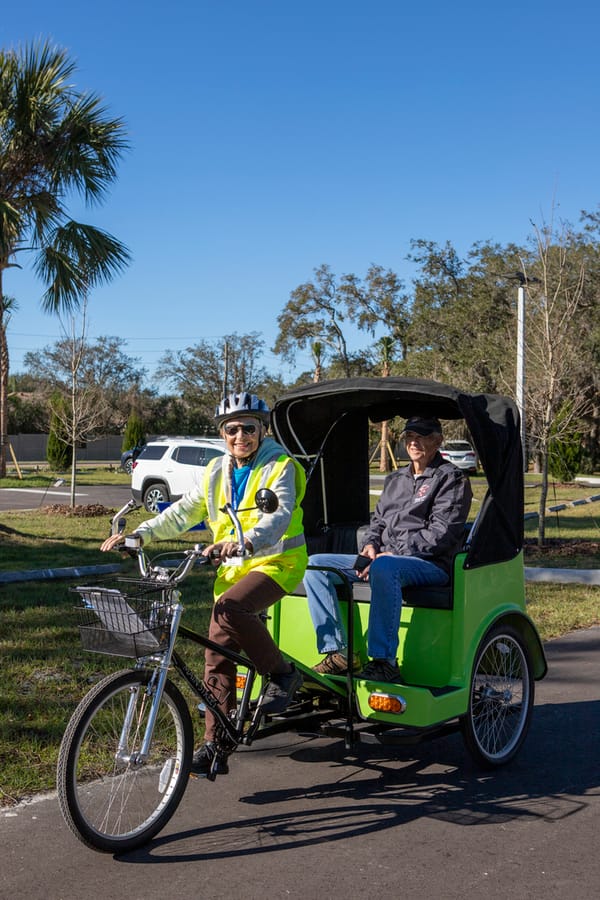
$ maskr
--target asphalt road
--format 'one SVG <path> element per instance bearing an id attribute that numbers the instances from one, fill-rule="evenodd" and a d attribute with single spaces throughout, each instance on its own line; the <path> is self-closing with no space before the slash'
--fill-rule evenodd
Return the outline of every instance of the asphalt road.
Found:
<path id="1" fill-rule="evenodd" d="M 60 503 L 65 504 L 70 504 L 70 488 L 68 483 L 64 485 L 47 489 L 41 488 L 0 488 L 0 512 L 12 510 L 28 510 Z M 131 498 L 131 489 L 129 484 L 123 485 L 100 485 L 76 487 L 76 504 L 86 505 L 98 503 L 110 508 L 120 508 Z"/>
<path id="2" fill-rule="evenodd" d="M 311 734 L 283 736 L 240 752 L 231 759 L 231 773 L 213 783 L 193 779 L 172 822 L 146 849 L 118 858 L 89 851 L 63 825 L 54 796 L 44 796 L 0 815 L 2 860 L 1 899 L 54 900 L 188 898 L 259 900 L 270 898 L 401 898 L 405 900 L 475 900 L 596 898 L 600 876 L 600 627 L 571 634 L 547 645 L 549 676 L 539 684 L 532 728 L 519 757 L 504 769 L 485 774 L 471 767 L 458 734 L 401 750 L 361 744 L 354 758 L 344 758 L 340 743 Z"/>

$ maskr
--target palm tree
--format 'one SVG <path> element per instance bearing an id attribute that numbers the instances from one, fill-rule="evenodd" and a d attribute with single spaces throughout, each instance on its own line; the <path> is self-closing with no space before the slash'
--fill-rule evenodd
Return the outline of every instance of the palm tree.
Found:
<path id="1" fill-rule="evenodd" d="M 384 336 L 377 342 L 378 348 L 382 363 L 382 377 L 389 377 L 390 373 L 390 364 L 392 360 L 393 353 L 394 339 L 390 336 Z M 390 461 L 388 458 L 388 452 L 391 454 L 389 447 L 389 424 L 388 420 L 384 420 L 381 424 L 380 459 L 380 472 L 388 472 L 391 470 Z"/>
<path id="2" fill-rule="evenodd" d="M 130 257 L 127 248 L 107 232 L 69 218 L 65 204 L 71 195 L 80 195 L 88 205 L 101 201 L 110 184 L 116 179 L 116 164 L 127 145 L 123 120 L 108 117 L 97 95 L 77 91 L 70 81 L 76 67 L 64 51 L 47 43 L 38 43 L 21 50 L 0 51 L 0 347 L 6 348 L 6 307 L 3 290 L 3 276 L 6 269 L 20 266 L 17 260 L 22 252 L 32 254 L 33 269 L 47 289 L 41 299 L 42 308 L 50 313 L 70 312 L 76 308 L 92 287 L 107 282 L 127 265 Z M 3 352 L 0 356 L 0 478 L 6 474 L 6 459 L 8 354 Z"/>
<path id="3" fill-rule="evenodd" d="M 311 346 L 311 353 L 315 366 L 313 377 L 313 382 L 318 383 L 321 379 L 323 352 L 323 344 L 316 340 Z"/>

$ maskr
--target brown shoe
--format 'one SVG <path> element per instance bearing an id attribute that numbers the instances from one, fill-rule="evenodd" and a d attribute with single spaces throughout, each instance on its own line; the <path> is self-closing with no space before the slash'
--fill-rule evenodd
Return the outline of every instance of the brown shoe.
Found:
<path id="1" fill-rule="evenodd" d="M 342 675 L 348 673 L 348 660 L 345 654 L 340 651 L 328 652 L 320 663 L 312 667 L 315 672 L 319 674 L 330 675 Z M 352 670 L 354 671 L 360 668 L 361 662 L 358 654 L 354 654 Z"/>

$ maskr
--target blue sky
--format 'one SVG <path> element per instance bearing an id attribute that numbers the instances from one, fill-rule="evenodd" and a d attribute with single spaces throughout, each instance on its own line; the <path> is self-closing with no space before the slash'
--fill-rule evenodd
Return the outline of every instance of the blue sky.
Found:
<path id="1" fill-rule="evenodd" d="M 535 223 L 553 214 L 577 224 L 581 209 L 595 210 L 599 202 L 599 6 L 592 0 L 523 0 L 409 3 L 399 0 L 174 0 L 150 4 L 139 0 L 107 0 L 95 6 L 75 0 L 30 0 L 3 8 L 0 43 L 5 49 L 45 37 L 66 48 L 78 64 L 76 86 L 101 93 L 111 113 L 127 120 L 131 144 L 115 186 L 103 207 L 73 214 L 108 230 L 129 245 L 134 261 L 125 274 L 90 297 L 89 336 L 118 335 L 127 339 L 127 351 L 152 372 L 162 352 L 231 333 L 261 332 L 270 349 L 276 336 L 276 320 L 292 290 L 325 262 L 337 273 L 364 275 L 371 262 L 394 269 L 408 281 L 413 273 L 405 259 L 412 237 L 453 243 L 461 253 L 480 240 L 524 242 Z M 21 371 L 24 352 L 52 343 L 61 333 L 56 319 L 40 312 L 41 287 L 27 270 L 11 270 L 4 288 L 20 302 L 8 331 L 12 371 Z M 263 364 L 289 378 L 292 373 L 267 351 Z M 310 367 L 307 354 L 298 356 L 298 369 Z"/>

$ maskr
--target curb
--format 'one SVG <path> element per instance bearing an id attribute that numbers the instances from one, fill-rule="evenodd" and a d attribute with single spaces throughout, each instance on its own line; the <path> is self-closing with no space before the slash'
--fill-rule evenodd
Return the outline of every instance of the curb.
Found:
<path id="1" fill-rule="evenodd" d="M 525 567 L 525 581 L 529 583 L 558 583 L 556 584 L 576 583 L 592 585 L 600 585 L 600 570 L 596 569 L 566 569 Z"/>
<path id="2" fill-rule="evenodd" d="M 90 575 L 97 575 L 112 574 L 121 571 L 121 564 L 108 564 L 104 565 L 75 567 L 7 572 L 0 573 L 0 583 L 8 583 L 65 578 L 69 578 L 86 577 Z"/>

